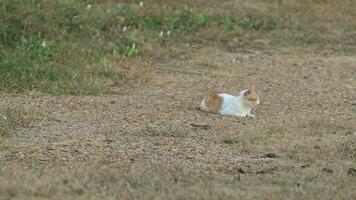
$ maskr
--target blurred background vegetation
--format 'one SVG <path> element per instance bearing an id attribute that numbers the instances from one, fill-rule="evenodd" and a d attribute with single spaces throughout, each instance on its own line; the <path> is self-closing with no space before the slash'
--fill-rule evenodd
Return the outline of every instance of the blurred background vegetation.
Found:
<path id="1" fill-rule="evenodd" d="M 238 7 L 229 5 L 231 1 L 212 1 L 208 0 L 190 1 L 157 0 L 143 1 L 93 0 L 1 0 L 0 5 L 0 90 L 6 92 L 20 92 L 35 90 L 56 94 L 94 94 L 110 92 L 109 87 L 133 86 L 137 77 L 124 72 L 120 63 L 121 60 L 150 59 L 174 56 L 191 51 L 185 43 L 216 46 L 232 51 L 248 48 L 306 48 L 311 51 L 330 52 L 344 54 L 355 53 L 356 21 L 355 1 L 351 0 L 336 1 L 328 0 L 293 0 L 289 1 L 277 0 L 255 0 L 246 5 L 242 0 Z M 259 45 L 256 41 L 264 41 L 264 46 Z"/>

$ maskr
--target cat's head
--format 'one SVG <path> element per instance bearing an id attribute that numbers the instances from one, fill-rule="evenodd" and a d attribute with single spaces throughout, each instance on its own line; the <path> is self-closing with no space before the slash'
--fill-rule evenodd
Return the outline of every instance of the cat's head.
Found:
<path id="1" fill-rule="evenodd" d="M 254 87 L 250 87 L 252 88 L 244 90 L 239 94 L 243 95 L 243 97 L 245 101 L 248 105 L 253 106 L 260 104 L 260 101 L 258 96 L 256 92 L 255 91 Z"/>

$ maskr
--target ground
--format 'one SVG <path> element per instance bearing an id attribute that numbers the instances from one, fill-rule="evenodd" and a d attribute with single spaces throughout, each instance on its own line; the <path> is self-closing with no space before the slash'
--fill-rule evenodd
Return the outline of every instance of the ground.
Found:
<path id="1" fill-rule="evenodd" d="M 131 87 L 112 88 L 115 92 L 93 95 L 55 95 L 33 90 L 22 93 L 2 93 L 0 97 L 2 107 L 16 106 L 23 109 L 25 126 L 18 126 L 0 138 L 0 199 L 295 199 L 356 199 L 356 143 L 355 108 L 355 75 L 356 57 L 336 50 L 310 50 L 310 46 L 299 46 L 277 45 L 265 37 L 251 41 L 251 46 L 236 47 L 231 37 L 231 43 L 191 42 L 184 45 L 187 53 L 151 59 L 142 57 L 127 61 L 134 72 L 139 71 L 143 81 Z M 202 96 L 212 90 L 221 90 L 233 94 L 254 85 L 262 103 L 252 111 L 256 118 L 225 117 L 200 111 L 198 107 Z"/>

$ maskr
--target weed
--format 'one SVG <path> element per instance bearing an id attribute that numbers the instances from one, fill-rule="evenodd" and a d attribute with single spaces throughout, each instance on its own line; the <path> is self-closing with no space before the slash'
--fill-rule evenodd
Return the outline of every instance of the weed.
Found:
<path id="1" fill-rule="evenodd" d="M 277 23 L 276 18 L 275 18 L 272 16 L 261 16 L 255 15 L 257 16 L 250 15 L 246 15 L 238 21 L 238 25 L 243 29 L 263 30 L 271 30 L 276 28 Z"/>
<path id="2" fill-rule="evenodd" d="M 114 52 L 117 52 L 122 55 L 126 57 L 135 57 L 141 54 L 140 53 L 140 52 L 136 47 L 135 43 L 131 43 L 129 42 L 125 44 L 123 44 L 119 46 L 115 49 L 114 48 Z"/>
<path id="3" fill-rule="evenodd" d="M 230 15 L 226 15 L 222 17 L 220 22 L 220 26 L 221 26 L 223 30 L 228 31 L 226 30 L 230 30 L 236 27 L 237 23 L 237 21 L 235 17 Z"/>
<path id="4" fill-rule="evenodd" d="M 9 132 L 17 127 L 26 126 L 30 121 L 30 119 L 23 109 L 21 109 L 14 107 L 6 107 L 1 109 L 0 110 L 0 136 L 3 136 L 9 133 Z"/>

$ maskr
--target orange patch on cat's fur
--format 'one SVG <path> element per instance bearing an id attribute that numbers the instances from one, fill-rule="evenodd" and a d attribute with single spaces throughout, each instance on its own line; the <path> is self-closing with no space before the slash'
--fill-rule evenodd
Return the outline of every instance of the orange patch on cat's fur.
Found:
<path id="1" fill-rule="evenodd" d="M 218 93 L 214 92 L 211 93 L 205 96 L 205 104 L 207 108 L 206 112 L 207 111 L 214 112 L 218 112 L 220 110 L 223 103 L 223 98 L 218 95 Z"/>

